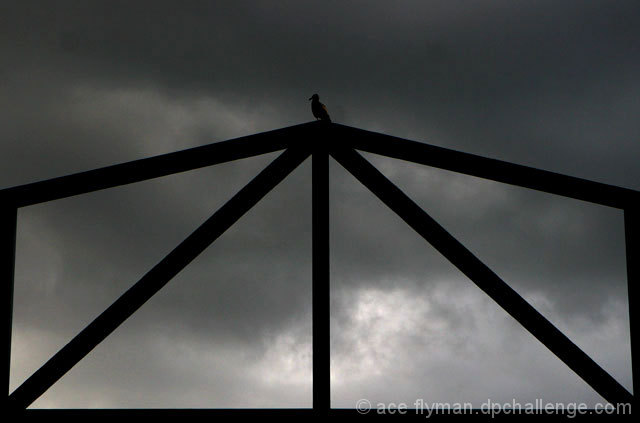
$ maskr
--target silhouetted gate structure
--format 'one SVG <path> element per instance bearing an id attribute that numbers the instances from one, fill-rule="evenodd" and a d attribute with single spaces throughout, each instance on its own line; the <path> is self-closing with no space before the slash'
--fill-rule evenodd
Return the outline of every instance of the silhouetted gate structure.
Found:
<path id="1" fill-rule="evenodd" d="M 621 209 L 624 211 L 634 392 L 640 392 L 638 313 L 634 309 L 640 280 L 640 192 L 495 160 L 333 123 L 313 122 L 7 189 L 0 191 L 0 277 L 4 287 L 4 360 L 2 380 L 8 393 L 12 328 L 13 276 L 14 278 L 17 208 L 281 150 L 285 151 L 261 172 L 13 392 L 9 395 L 5 405 L 18 415 L 47 415 L 55 410 L 25 410 L 31 404 L 231 226 L 310 155 L 312 156 L 312 229 L 313 274 L 312 273 L 313 409 L 287 410 L 154 410 L 169 415 L 190 416 L 220 416 L 221 415 L 265 413 L 280 417 L 342 414 L 357 415 L 354 411 L 330 409 L 330 350 L 329 349 L 329 155 L 351 173 L 579 376 L 610 403 L 633 403 L 634 396 L 629 392 L 355 150 L 368 152 Z M 121 415 L 146 416 L 153 410 L 66 410 L 66 416 Z"/>

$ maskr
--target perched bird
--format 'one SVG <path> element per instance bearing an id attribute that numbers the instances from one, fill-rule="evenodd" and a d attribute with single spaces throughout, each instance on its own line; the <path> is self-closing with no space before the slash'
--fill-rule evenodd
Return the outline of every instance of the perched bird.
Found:
<path id="1" fill-rule="evenodd" d="M 309 100 L 311 100 L 312 112 L 315 118 L 321 120 L 331 122 L 326 106 L 320 102 L 318 94 L 314 94 Z"/>

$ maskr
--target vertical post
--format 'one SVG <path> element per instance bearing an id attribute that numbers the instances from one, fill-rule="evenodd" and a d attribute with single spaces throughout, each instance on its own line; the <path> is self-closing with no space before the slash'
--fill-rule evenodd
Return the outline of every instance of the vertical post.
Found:
<path id="1" fill-rule="evenodd" d="M 330 408 L 330 308 L 329 275 L 329 174 L 328 170 L 329 158 L 327 149 L 320 147 L 323 140 L 319 139 L 314 150 L 312 158 L 312 254 L 313 258 L 312 295 L 312 335 L 313 353 L 312 357 L 313 367 L 313 408 L 316 415 L 327 415 Z"/>
<path id="2" fill-rule="evenodd" d="M 0 208 L 0 281 L 3 285 L 2 290 L 4 294 L 2 301 L 4 323 L 3 326 L 5 330 L 3 337 L 5 344 L 2 348 L 2 378 L 1 382 L 5 388 L 2 388 L 3 396 L 3 408 L 6 406 L 9 393 L 12 325 L 14 279 L 17 214 L 17 209 L 12 206 L 2 205 Z"/>
<path id="3" fill-rule="evenodd" d="M 640 313 L 637 308 L 640 304 L 640 299 L 638 298 L 640 279 L 640 208 L 636 207 L 627 207 L 624 211 L 626 252 L 628 291 L 630 334 L 634 406 L 638 403 L 638 397 L 640 394 L 640 334 L 638 334 L 640 327 L 638 320 Z"/>

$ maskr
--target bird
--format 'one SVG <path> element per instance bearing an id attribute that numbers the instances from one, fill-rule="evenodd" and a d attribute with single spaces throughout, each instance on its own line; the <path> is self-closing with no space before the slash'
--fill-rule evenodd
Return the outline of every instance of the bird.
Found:
<path id="1" fill-rule="evenodd" d="M 324 121 L 331 122 L 326 106 L 319 101 L 319 94 L 315 94 L 308 100 L 312 100 L 311 106 L 314 117 L 318 120 Z"/>

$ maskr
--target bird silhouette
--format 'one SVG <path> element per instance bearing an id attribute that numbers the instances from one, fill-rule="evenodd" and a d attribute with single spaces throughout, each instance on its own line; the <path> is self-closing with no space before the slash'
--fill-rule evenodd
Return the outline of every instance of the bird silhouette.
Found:
<path id="1" fill-rule="evenodd" d="M 311 98 L 308 99 L 312 101 L 311 106 L 314 117 L 318 120 L 326 121 L 331 122 L 326 106 L 320 102 L 318 94 L 314 94 Z"/>

